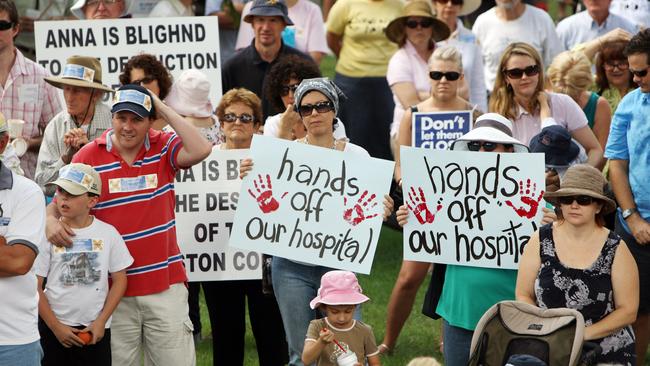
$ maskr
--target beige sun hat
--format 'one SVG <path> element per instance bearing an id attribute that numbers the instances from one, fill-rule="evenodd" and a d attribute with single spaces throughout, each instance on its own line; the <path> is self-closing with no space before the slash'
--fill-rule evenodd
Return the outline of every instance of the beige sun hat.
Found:
<path id="1" fill-rule="evenodd" d="M 102 84 L 102 70 L 101 65 L 98 59 L 92 57 L 78 56 L 72 56 L 67 59 L 66 64 L 60 77 L 44 77 L 45 81 L 57 88 L 62 89 L 64 85 L 69 85 L 79 87 L 96 89 L 107 92 L 113 92 L 112 89 Z"/>
<path id="2" fill-rule="evenodd" d="M 566 172 L 561 182 L 560 189 L 554 192 L 549 192 L 544 194 L 544 199 L 554 205 L 557 205 L 559 197 L 584 195 L 599 199 L 603 204 L 602 212 L 605 214 L 612 212 L 616 209 L 616 204 L 612 199 L 604 195 L 604 188 L 607 183 L 602 173 L 594 167 L 584 164 L 580 164 L 569 167 Z"/>
<path id="3" fill-rule="evenodd" d="M 402 10 L 402 16 L 399 17 L 390 22 L 384 31 L 388 39 L 394 43 L 398 43 L 405 33 L 406 22 L 409 17 L 424 17 L 433 19 L 433 30 L 432 37 L 436 42 L 444 40 L 448 38 L 450 34 L 450 30 L 446 24 L 440 20 L 436 18 L 436 12 L 431 5 L 430 0 L 412 0 L 405 3 Z"/>
<path id="4" fill-rule="evenodd" d="M 458 14 L 458 16 L 462 16 L 470 14 L 477 10 L 480 6 L 482 1 L 478 0 L 464 0 L 461 8 Z"/>

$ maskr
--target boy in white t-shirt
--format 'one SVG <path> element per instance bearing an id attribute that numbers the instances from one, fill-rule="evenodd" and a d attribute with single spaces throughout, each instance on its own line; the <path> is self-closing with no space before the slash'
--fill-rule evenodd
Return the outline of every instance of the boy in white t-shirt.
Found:
<path id="1" fill-rule="evenodd" d="M 38 280 L 41 343 L 44 353 L 43 366 L 64 364 L 69 365 L 111 365 L 110 332 L 110 317 L 120 301 L 127 287 L 126 268 L 132 264 L 133 260 L 121 236 L 114 227 L 95 218 L 88 212 L 97 204 L 101 189 L 101 179 L 93 168 L 84 164 L 74 163 L 60 169 L 58 180 L 48 184 L 56 185 L 55 202 L 63 220 L 75 233 L 72 247 L 58 247 L 50 244 L 36 259 L 35 269 Z M 109 291 L 109 272 L 112 283 Z M 43 286 L 45 277 L 47 281 L 44 291 Z"/>

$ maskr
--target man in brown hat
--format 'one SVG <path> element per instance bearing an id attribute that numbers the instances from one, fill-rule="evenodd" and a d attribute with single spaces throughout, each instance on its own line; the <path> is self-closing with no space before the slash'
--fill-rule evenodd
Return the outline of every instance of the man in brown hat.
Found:
<path id="1" fill-rule="evenodd" d="M 100 136 L 111 127 L 111 113 L 107 106 L 100 102 L 105 92 L 113 91 L 102 84 L 102 72 L 100 63 L 95 57 L 73 56 L 67 59 L 67 63 L 60 77 L 46 77 L 45 81 L 55 87 L 63 90 L 66 108 L 54 117 L 45 130 L 39 153 L 35 176 L 35 180 L 44 190 L 47 196 L 53 196 L 54 190 L 46 184 L 57 179 L 59 169 L 65 165 L 69 164 L 73 156 L 82 146 Z"/>

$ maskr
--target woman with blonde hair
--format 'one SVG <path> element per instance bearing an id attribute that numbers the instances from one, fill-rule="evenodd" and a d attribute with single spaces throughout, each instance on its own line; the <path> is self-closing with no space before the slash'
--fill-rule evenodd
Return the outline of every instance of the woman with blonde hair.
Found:
<path id="1" fill-rule="evenodd" d="M 588 59 L 583 53 L 577 52 L 565 51 L 556 56 L 549 67 L 547 73 L 554 92 L 561 93 L 568 95 L 581 107 L 587 119 L 589 127 L 591 128 L 603 149 L 604 149 L 606 144 L 612 115 L 610 106 L 605 98 L 601 97 L 596 93 L 588 90 L 593 83 L 593 77 L 591 71 L 591 64 Z"/>
<path id="2" fill-rule="evenodd" d="M 577 103 L 567 95 L 544 91 L 544 67 L 539 53 L 530 45 L 522 42 L 514 42 L 506 48 L 501 58 L 493 91 L 489 103 L 490 111 L 498 113 L 513 121 L 513 131 L 514 137 L 527 144 L 533 136 L 541 131 L 542 125 L 555 124 L 562 125 L 570 131 L 573 138 L 583 146 L 588 156 L 588 164 L 600 168 L 604 166 L 603 150 L 595 136 L 588 125 L 587 119 Z"/>

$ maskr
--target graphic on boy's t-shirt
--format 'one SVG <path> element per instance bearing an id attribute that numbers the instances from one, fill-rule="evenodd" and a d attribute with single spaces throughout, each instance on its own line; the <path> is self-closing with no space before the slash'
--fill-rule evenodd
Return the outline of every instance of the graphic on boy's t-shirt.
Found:
<path id="1" fill-rule="evenodd" d="M 99 281 L 101 277 L 101 273 L 99 259 L 99 252 L 103 250 L 103 240 L 99 239 L 74 239 L 71 247 L 54 247 L 54 252 L 61 255 L 61 267 L 62 269 L 60 279 L 61 283 L 65 286 L 86 285 L 92 284 Z"/>

